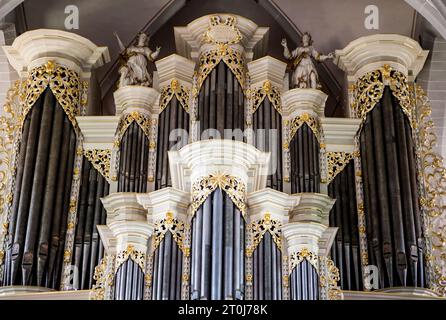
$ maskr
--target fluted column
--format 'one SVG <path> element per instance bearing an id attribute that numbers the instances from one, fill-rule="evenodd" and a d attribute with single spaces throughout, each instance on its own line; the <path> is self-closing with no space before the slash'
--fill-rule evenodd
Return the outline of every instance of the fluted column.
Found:
<path id="1" fill-rule="evenodd" d="M 109 60 L 108 51 L 106 47 L 98 47 L 88 40 L 75 34 L 63 31 L 46 29 L 39 29 L 27 32 L 16 38 L 12 45 L 3 47 L 10 62 L 26 85 L 21 93 L 25 100 L 18 110 L 13 110 L 18 117 L 15 125 L 16 131 L 12 133 L 16 147 L 10 180 L 15 187 L 9 190 L 10 196 L 3 225 L 7 227 L 7 248 L 4 270 L 0 270 L 0 283 L 4 285 L 31 285 L 57 289 L 64 286 L 74 238 L 74 228 L 77 222 L 77 207 L 82 158 L 82 137 L 74 117 L 85 113 L 86 99 L 91 70 L 102 65 Z M 3 247 L 4 233 L 0 235 L 0 246 Z"/>
<path id="2" fill-rule="evenodd" d="M 154 225 L 154 235 L 151 242 L 147 261 L 146 282 L 146 298 L 154 300 L 172 300 L 189 299 L 189 288 L 188 283 L 190 263 L 190 227 L 187 217 L 187 210 L 189 205 L 190 197 L 189 193 L 169 187 L 146 194 L 138 194 L 138 201 L 148 212 L 149 219 Z"/>
<path id="3" fill-rule="evenodd" d="M 101 225 L 97 226 L 105 251 L 106 256 L 112 256 L 114 259 L 114 264 L 109 276 L 113 279 L 114 295 L 107 298 L 119 300 L 142 300 L 144 296 L 144 289 L 146 266 L 146 260 L 148 249 L 148 241 L 152 234 L 154 228 L 153 224 L 148 221 L 147 212 L 138 202 L 136 193 L 120 193 L 118 192 L 101 199 L 107 213 L 107 218 L 106 225 Z M 109 280 L 107 285 L 111 285 Z"/>
<path id="4" fill-rule="evenodd" d="M 180 56 L 175 53 L 160 60 L 156 61 L 160 95 L 159 106 L 156 111 L 158 113 L 156 147 L 156 154 L 154 160 L 156 161 L 155 178 L 155 190 L 172 186 L 169 168 L 168 156 L 167 152 L 170 150 L 179 150 L 191 140 L 190 133 L 191 120 L 197 119 L 193 103 L 192 90 L 195 62 Z"/>
<path id="5" fill-rule="evenodd" d="M 283 268 L 284 258 L 287 254 L 283 245 L 282 226 L 288 222 L 289 214 L 292 209 L 298 204 L 299 199 L 299 195 L 290 195 L 268 188 L 248 194 L 249 218 L 249 223 L 247 227 L 245 272 L 246 276 L 246 299 L 251 300 L 285 300 L 289 298 L 288 286 L 288 282 L 284 283 L 283 279 L 288 279 L 288 275 Z"/>
<path id="6" fill-rule="evenodd" d="M 271 158 L 267 186 L 279 191 L 283 191 L 283 170 L 282 143 L 283 139 L 282 134 L 282 104 L 281 97 L 283 92 L 286 64 L 269 56 L 267 56 L 248 63 L 248 68 L 250 75 L 250 90 L 246 115 L 246 120 L 247 142 L 253 145 L 261 151 L 271 152 Z"/>
<path id="7" fill-rule="evenodd" d="M 324 137 L 321 125 L 321 119 L 324 115 L 324 111 L 327 95 L 320 90 L 312 89 L 293 89 L 285 92 L 282 96 L 283 112 L 283 128 L 284 168 L 283 168 L 285 180 L 284 191 L 293 193 L 310 192 L 320 192 L 321 188 L 321 180 L 326 179 L 326 171 L 324 167 L 325 161 L 321 161 L 325 154 L 325 148 Z"/>
<path id="8" fill-rule="evenodd" d="M 321 295 L 321 290 L 325 288 L 325 285 L 319 277 L 320 270 L 319 266 L 320 262 L 318 258 L 328 256 L 337 228 L 329 228 L 329 213 L 335 201 L 326 195 L 314 193 L 312 194 L 300 194 L 299 204 L 294 209 L 289 218 L 289 222 L 282 227 L 283 233 L 285 240 L 285 246 L 289 261 L 289 286 L 291 300 L 318 300 Z"/>
<path id="9" fill-rule="evenodd" d="M 117 178 L 117 188 L 118 192 L 146 192 L 154 189 L 156 149 L 157 129 L 157 112 L 159 100 L 159 92 L 153 88 L 140 86 L 124 86 L 114 92 L 114 96 L 116 107 L 116 115 L 120 117 L 114 145 L 119 155 L 116 162 L 117 166 L 111 168 L 112 176 Z"/>
<path id="10" fill-rule="evenodd" d="M 169 151 L 169 158 L 173 187 L 191 193 L 192 199 L 191 208 L 188 214 L 191 221 L 192 238 L 191 247 L 190 299 L 206 299 L 210 300 L 233 299 L 245 299 L 245 244 L 247 209 L 246 199 L 247 193 L 265 188 L 268 168 L 269 154 L 259 151 L 251 145 L 236 141 L 228 140 L 208 140 L 190 144 L 177 151 Z"/>
<path id="11" fill-rule="evenodd" d="M 407 286 L 427 287 L 425 265 L 423 227 L 420 206 L 417 176 L 417 162 L 415 151 L 417 140 L 414 129 L 416 125 L 416 110 L 410 97 L 409 84 L 413 82 L 423 66 L 428 53 L 416 41 L 404 36 L 379 34 L 358 39 L 352 42 L 346 48 L 337 51 L 336 64 L 346 72 L 351 89 L 351 116 L 362 119 L 361 125 L 356 137 L 356 151 L 361 156 L 355 159 L 355 170 L 362 173 L 354 175 L 363 197 L 358 198 L 358 213 L 365 218 L 359 225 L 366 240 L 362 249 L 363 263 L 376 266 L 379 270 L 379 288 Z"/>

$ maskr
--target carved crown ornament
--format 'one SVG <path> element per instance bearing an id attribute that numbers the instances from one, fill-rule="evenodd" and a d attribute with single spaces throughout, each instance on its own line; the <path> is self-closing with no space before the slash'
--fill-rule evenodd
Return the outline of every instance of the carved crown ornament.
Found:
<path id="1" fill-rule="evenodd" d="M 202 36 L 202 42 L 206 44 L 213 44 L 217 48 L 213 48 L 202 53 L 199 60 L 199 67 L 197 75 L 197 90 L 193 92 L 197 95 L 204 81 L 214 68 L 222 61 L 226 64 L 236 77 L 242 88 L 244 88 L 245 80 L 245 72 L 244 60 L 241 52 L 233 49 L 231 45 L 237 44 L 241 41 L 243 37 L 240 31 L 237 27 L 237 21 L 235 16 L 229 16 L 224 20 L 218 16 L 211 16 L 208 29 Z"/>
<path id="2" fill-rule="evenodd" d="M 319 119 L 316 117 L 307 113 L 304 113 L 296 117 L 291 121 L 289 123 L 290 128 L 289 129 L 289 133 L 288 144 L 287 142 L 284 149 L 288 149 L 289 145 L 289 142 L 291 142 L 295 135 L 301 127 L 303 124 L 307 124 L 312 131 L 319 142 L 321 142 L 322 130 L 321 124 Z"/>
<path id="3" fill-rule="evenodd" d="M 300 251 L 291 253 L 289 257 L 289 274 L 293 273 L 292 272 L 304 259 L 311 263 L 317 271 L 319 274 L 318 265 L 318 256 L 306 248 L 302 248 Z"/>
<path id="4" fill-rule="evenodd" d="M 120 252 L 116 255 L 116 265 L 115 269 L 118 270 L 121 265 L 129 259 L 131 259 L 140 267 L 143 272 L 145 272 L 146 253 L 136 250 L 134 246 L 129 244 L 126 249 Z"/>
<path id="5" fill-rule="evenodd" d="M 191 206 L 192 210 L 192 216 L 198 210 L 212 192 L 219 188 L 226 192 L 230 198 L 240 211 L 245 218 L 247 212 L 246 199 L 246 185 L 240 178 L 219 172 L 216 173 L 201 177 L 192 184 L 192 202 Z"/>
<path id="6" fill-rule="evenodd" d="M 149 142 L 151 138 L 151 127 L 156 120 L 152 120 L 149 116 L 140 112 L 134 111 L 129 113 L 124 113 L 121 117 L 119 121 L 118 126 L 115 137 L 115 147 L 119 147 L 121 140 L 129 126 L 135 121 L 143 131 Z"/>
<path id="7" fill-rule="evenodd" d="M 338 174 L 342 172 L 352 159 L 354 159 L 354 155 L 353 153 L 338 151 L 340 152 L 328 152 L 326 153 L 328 169 L 327 167 L 328 176 L 327 183 L 328 185 Z"/>

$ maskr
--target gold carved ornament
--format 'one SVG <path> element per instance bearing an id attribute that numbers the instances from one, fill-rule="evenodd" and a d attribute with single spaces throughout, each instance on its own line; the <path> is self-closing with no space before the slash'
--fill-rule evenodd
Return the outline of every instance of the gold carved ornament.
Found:
<path id="1" fill-rule="evenodd" d="M 105 300 L 106 292 L 106 288 L 113 286 L 114 277 L 113 272 L 110 272 L 108 265 L 113 264 L 114 256 L 105 255 L 101 260 L 98 266 L 95 267 L 93 278 L 95 281 L 91 290 L 90 300 Z"/>
<path id="2" fill-rule="evenodd" d="M 325 256 L 320 256 L 319 261 L 321 266 L 319 279 L 320 281 L 320 285 L 323 291 L 323 295 L 325 296 L 327 300 L 342 300 L 342 292 L 338 284 L 340 280 L 340 275 L 339 270 L 334 263 L 330 258 Z"/>
<path id="3" fill-rule="evenodd" d="M 117 131 L 115 135 L 115 145 L 119 147 L 121 140 L 129 126 L 135 121 L 143 131 L 148 140 L 150 141 L 150 132 L 152 121 L 149 116 L 136 111 L 132 112 L 123 114 L 118 124 Z"/>
<path id="4" fill-rule="evenodd" d="M 386 84 L 389 85 L 393 95 L 397 99 L 402 110 L 409 120 L 412 128 L 414 124 L 414 109 L 410 93 L 407 77 L 402 73 L 393 69 L 387 64 L 382 67 L 366 74 L 359 79 L 354 86 L 355 92 L 355 101 L 352 105 L 352 109 L 356 112 L 356 116 L 362 120 L 359 131 L 360 132 L 366 119 L 368 113 L 373 110 L 376 105 L 382 98 Z"/>
<path id="5" fill-rule="evenodd" d="M 242 213 L 243 217 L 246 217 L 247 210 L 246 203 L 246 187 L 244 182 L 237 177 L 222 173 L 216 173 L 202 177 L 193 183 L 192 188 L 192 202 L 191 206 L 193 215 L 197 211 L 211 193 L 218 188 L 219 188 L 226 192 L 232 201 Z"/>
<path id="6" fill-rule="evenodd" d="M 145 266 L 146 254 L 135 249 L 133 245 L 128 245 L 126 249 L 125 250 L 118 253 L 116 257 L 116 270 L 118 270 L 121 265 L 129 259 L 131 259 L 137 264 L 138 264 L 142 271 L 143 272 L 145 272 Z"/>
<path id="7" fill-rule="evenodd" d="M 305 259 L 309 262 L 314 266 L 317 271 L 318 269 L 318 256 L 313 253 L 306 248 L 304 248 L 300 250 L 301 251 L 291 253 L 289 257 L 289 263 L 290 267 L 289 270 L 289 274 L 291 274 L 294 269 L 295 268 Z"/>
<path id="8" fill-rule="evenodd" d="M 416 106 L 418 138 L 417 153 L 419 170 L 420 190 L 420 203 L 423 213 L 424 220 L 427 257 L 426 258 L 429 266 L 428 271 L 428 276 L 431 289 L 442 296 L 446 296 L 446 169 L 444 165 L 443 158 L 436 152 L 437 138 L 435 133 L 434 124 L 430 116 L 431 112 L 431 107 L 428 99 L 421 86 L 416 86 L 414 90 Z"/>
<path id="9" fill-rule="evenodd" d="M 281 104 L 281 98 L 279 90 L 275 87 L 273 87 L 270 81 L 266 80 L 261 87 L 257 89 L 252 92 L 252 114 L 254 114 L 264 99 L 267 97 L 273 106 L 280 115 L 282 111 Z"/>
<path id="10" fill-rule="evenodd" d="M 307 124 L 314 134 L 319 142 L 321 142 L 321 127 L 319 119 L 307 113 L 303 113 L 303 114 L 296 117 L 290 122 L 289 142 L 291 142 L 297 132 L 301 127 L 303 124 Z M 289 147 L 289 144 L 286 145 Z"/>
<path id="11" fill-rule="evenodd" d="M 110 169 L 111 155 L 112 151 L 109 149 L 94 149 L 90 150 L 84 150 L 84 154 L 86 158 L 101 175 L 110 183 Z"/>
<path id="12" fill-rule="evenodd" d="M 341 152 L 327 152 L 328 174 L 328 178 L 327 182 L 328 184 L 340 173 L 344 170 L 344 169 L 354 157 L 353 153 Z"/>
<path id="13" fill-rule="evenodd" d="M 236 26 L 236 18 L 233 16 L 228 16 L 224 22 L 219 16 L 212 16 L 210 19 L 210 24 L 208 29 L 202 37 L 202 42 L 213 44 L 218 48 L 207 51 L 200 56 L 197 84 L 197 90 L 193 93 L 198 94 L 205 79 L 220 61 L 223 61 L 229 68 L 236 77 L 239 82 L 241 87 L 244 88 L 245 78 L 245 72 L 244 61 L 241 53 L 231 48 L 230 45 L 239 43 L 242 39 L 242 35 Z M 227 39 L 226 41 L 220 41 L 215 39 L 224 34 Z"/>
<path id="14" fill-rule="evenodd" d="M 253 243 L 252 247 L 247 250 L 248 256 L 252 253 L 261 242 L 266 232 L 269 232 L 273 240 L 276 244 L 279 250 L 283 249 L 282 248 L 281 237 L 281 225 L 280 221 L 275 220 L 271 219 L 271 215 L 268 211 L 261 220 L 256 221 L 252 222 L 251 226 L 253 239 Z"/>
<path id="15" fill-rule="evenodd" d="M 189 112 L 189 104 L 190 90 L 184 86 L 179 83 L 177 79 L 173 79 L 170 84 L 162 88 L 161 92 L 160 101 L 160 111 L 162 112 L 167 106 L 171 99 L 175 96 L 182 106 L 186 112 Z"/>
<path id="16" fill-rule="evenodd" d="M 187 251 L 184 242 L 185 227 L 184 223 L 174 218 L 172 212 L 166 212 L 166 218 L 159 221 L 155 224 L 153 240 L 154 241 L 153 250 L 157 249 L 164 238 L 166 233 L 169 232 L 172 234 L 172 237 L 179 247 L 183 252 Z"/>
<path id="17" fill-rule="evenodd" d="M 81 83 L 78 73 L 63 66 L 57 65 L 52 61 L 48 61 L 47 63 L 41 66 L 33 68 L 30 72 L 25 84 L 23 100 L 24 105 L 22 115 L 23 121 L 44 90 L 49 86 L 59 104 L 60 104 L 74 128 L 77 128 L 76 116 L 80 115 L 80 91 Z"/>

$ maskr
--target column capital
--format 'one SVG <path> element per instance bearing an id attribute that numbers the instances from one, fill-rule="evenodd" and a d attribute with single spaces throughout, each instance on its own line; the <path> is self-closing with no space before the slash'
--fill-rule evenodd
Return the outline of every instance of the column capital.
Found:
<path id="1" fill-rule="evenodd" d="M 168 151 L 169 160 L 172 183 L 173 187 L 187 192 L 191 192 L 192 183 L 203 177 L 213 174 L 226 174 L 237 177 L 245 183 L 247 193 L 265 188 L 268 168 L 270 159 L 270 153 L 262 152 L 257 149 L 253 146 L 239 141 L 224 139 L 213 139 L 211 140 L 205 140 L 189 144 L 178 151 Z"/>
<path id="2" fill-rule="evenodd" d="M 92 68 L 97 68 L 110 61 L 109 51 L 107 47 L 99 47 L 89 40 L 74 33 L 59 30 L 49 29 L 39 29 L 26 32 L 16 38 L 11 46 L 2 46 L 10 63 L 21 77 L 26 77 L 28 72 L 33 68 L 42 65 L 51 60 L 58 64 L 66 67 L 79 73 L 82 78 L 89 79 Z"/>
<path id="3" fill-rule="evenodd" d="M 283 62 L 270 56 L 266 56 L 259 59 L 249 62 L 247 65 L 251 80 L 251 88 L 258 88 L 263 86 L 266 81 L 269 81 L 273 87 L 275 87 L 281 92 L 283 91 L 284 83 L 284 79 L 287 65 Z"/>
<path id="4" fill-rule="evenodd" d="M 300 197 L 297 195 L 290 195 L 270 188 L 266 188 L 261 190 L 250 193 L 247 197 L 247 203 L 249 207 L 248 213 L 251 221 L 261 220 L 267 212 L 271 215 L 271 219 L 280 221 L 282 223 L 288 222 L 290 211 L 298 204 Z"/>
<path id="5" fill-rule="evenodd" d="M 315 117 L 320 118 L 324 117 L 325 105 L 326 101 L 328 97 L 325 93 L 319 90 L 315 89 L 303 89 L 297 88 L 295 89 L 289 90 L 282 94 L 282 112 L 283 116 L 289 118 L 293 118 L 304 113 L 307 113 Z"/>
<path id="6" fill-rule="evenodd" d="M 164 87 L 170 85 L 173 80 L 177 80 L 180 85 L 184 85 L 189 89 L 191 89 L 193 80 L 195 66 L 195 62 L 191 60 L 185 58 L 177 54 L 172 54 L 162 59 L 155 61 L 158 77 L 158 81 L 160 90 Z"/>
<path id="7" fill-rule="evenodd" d="M 154 223 L 165 218 L 167 212 L 171 212 L 172 217 L 184 222 L 187 222 L 187 212 L 190 201 L 190 194 L 186 192 L 170 187 L 165 188 L 148 193 L 137 195 L 137 201 L 142 207 L 148 211 L 148 218 L 151 223 Z"/>
<path id="8" fill-rule="evenodd" d="M 360 125 L 362 121 L 361 119 L 347 118 L 328 118 L 324 117 L 320 119 L 324 134 L 324 140 L 326 152 L 346 152 L 350 153 L 354 152 L 355 148 L 355 137 Z"/>
<path id="9" fill-rule="evenodd" d="M 101 199 L 107 214 L 106 225 L 97 226 L 102 241 L 107 252 L 114 253 L 124 251 L 131 244 L 137 251 L 146 252 L 148 239 L 151 235 L 153 231 L 153 225 L 147 221 L 147 211 L 137 202 L 137 193 L 128 193 L 121 192 L 111 194 Z"/>
<path id="10" fill-rule="evenodd" d="M 425 62 L 429 52 L 422 49 L 418 42 L 408 37 L 395 34 L 378 34 L 374 35 L 362 37 L 349 43 L 343 50 L 336 50 L 336 55 L 335 64 L 347 73 L 348 82 L 355 82 L 362 76 L 367 73 L 375 70 L 386 64 L 391 66 L 392 68 L 401 72 L 413 80 L 423 68 Z"/>
<path id="11" fill-rule="evenodd" d="M 300 198 L 299 204 L 294 208 L 290 215 L 290 222 L 304 222 L 319 223 L 327 227 L 328 227 L 329 223 L 329 215 L 330 211 L 336 200 L 331 198 L 325 194 L 315 193 L 300 193 L 302 194 L 297 194 Z"/>
<path id="12" fill-rule="evenodd" d="M 116 115 L 118 116 L 124 113 L 141 112 L 149 115 L 157 113 L 158 106 L 159 102 L 159 92 L 154 89 L 149 87 L 129 85 L 130 86 L 125 86 L 118 89 L 114 92 L 114 97 L 116 108 Z"/>

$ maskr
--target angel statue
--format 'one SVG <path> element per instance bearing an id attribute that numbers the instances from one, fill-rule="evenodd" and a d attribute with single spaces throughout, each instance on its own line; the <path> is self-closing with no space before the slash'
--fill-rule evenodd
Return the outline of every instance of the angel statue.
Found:
<path id="1" fill-rule="evenodd" d="M 291 61 L 293 71 L 292 82 L 295 88 L 307 88 L 320 89 L 321 87 L 318 74 L 312 59 L 312 57 L 319 62 L 325 61 L 329 59 L 334 59 L 335 55 L 331 53 L 327 55 L 323 55 L 319 53 L 314 49 L 311 35 L 307 32 L 303 34 L 301 46 L 291 52 L 288 48 L 286 39 L 282 39 L 281 45 L 284 47 L 284 57 Z"/>
<path id="2" fill-rule="evenodd" d="M 154 62 L 157 58 L 160 52 L 161 47 L 157 47 L 154 53 L 148 46 L 150 37 L 146 34 L 142 32 L 138 34 L 137 43 L 126 48 L 116 32 L 114 33 L 121 51 L 122 63 L 119 69 L 119 74 L 120 76 L 118 86 L 118 88 L 129 85 L 137 85 L 151 87 L 152 85 L 152 77 L 148 70 L 148 62 Z"/>

